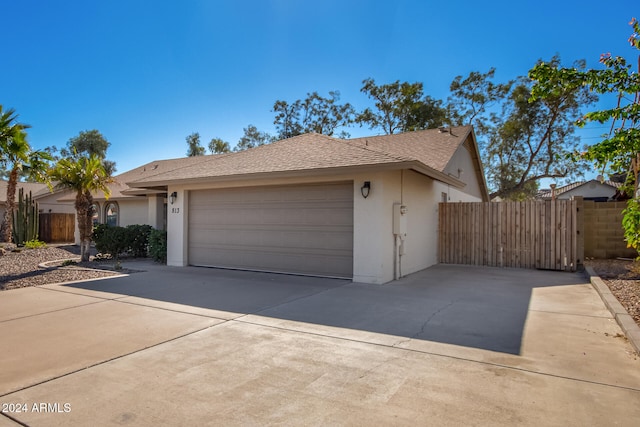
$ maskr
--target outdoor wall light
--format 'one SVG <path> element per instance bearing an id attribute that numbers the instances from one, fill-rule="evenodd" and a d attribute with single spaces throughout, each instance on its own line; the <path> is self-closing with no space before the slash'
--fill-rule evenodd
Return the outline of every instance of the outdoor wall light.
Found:
<path id="1" fill-rule="evenodd" d="M 174 204 L 175 200 L 177 200 L 177 191 L 176 193 L 175 191 L 170 194 L 170 203 L 173 204 Z"/>
<path id="2" fill-rule="evenodd" d="M 369 195 L 371 189 L 371 185 L 370 181 L 365 181 L 362 187 L 361 188 L 361 193 L 364 198 L 367 198 Z"/>

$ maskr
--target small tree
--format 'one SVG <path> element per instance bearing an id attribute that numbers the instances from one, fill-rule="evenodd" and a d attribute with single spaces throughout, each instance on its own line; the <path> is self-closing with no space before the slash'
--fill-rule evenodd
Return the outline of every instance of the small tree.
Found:
<path id="1" fill-rule="evenodd" d="M 209 143 L 208 147 L 210 152 L 213 154 L 218 154 L 227 153 L 231 152 L 230 144 L 220 138 L 213 138 Z"/>
<path id="2" fill-rule="evenodd" d="M 575 158 L 593 161 L 604 173 L 607 169 L 614 173 L 628 174 L 625 191 L 631 198 L 624 213 L 623 226 L 628 246 L 640 251 L 640 203 L 638 192 L 638 174 L 640 170 L 640 71 L 634 72 L 623 57 L 602 54 L 600 60 L 605 69 L 582 70 L 574 68 L 560 68 L 550 63 L 539 63 L 530 73 L 530 77 L 536 81 L 532 91 L 532 99 L 547 99 L 556 96 L 569 88 L 586 88 L 598 94 L 617 94 L 617 104 L 608 109 L 588 113 L 576 123 L 583 127 L 587 122 L 611 123 L 610 131 L 602 141 L 587 147 L 585 151 L 575 154 Z M 631 46 L 640 51 L 640 23 L 634 18 L 630 23 L 634 30 L 629 39 Z"/>
<path id="3" fill-rule="evenodd" d="M 99 131 L 95 130 L 82 131 L 76 136 L 68 140 L 66 148 L 61 149 L 60 153 L 62 157 L 68 157 L 77 158 L 83 156 L 90 156 L 94 155 L 100 158 L 107 173 L 111 176 L 116 172 L 116 166 L 115 162 L 106 159 L 107 151 L 111 144 Z"/>
<path id="4" fill-rule="evenodd" d="M 276 114 L 274 122 L 278 131 L 278 138 L 283 139 L 311 132 L 333 136 L 337 129 L 353 123 L 355 114 L 354 108 L 348 103 L 339 104 L 340 95 L 339 91 L 330 91 L 327 99 L 316 92 L 308 93 L 304 100 L 297 100 L 290 104 L 285 101 L 279 100 L 274 103 L 273 110 Z M 339 137 L 349 137 L 346 132 L 342 131 Z"/>
<path id="5" fill-rule="evenodd" d="M 398 81 L 383 85 L 377 85 L 372 78 L 364 79 L 361 91 L 374 101 L 375 109 L 367 108 L 356 117 L 355 121 L 361 125 L 366 124 L 372 129 L 380 128 L 387 134 L 391 134 L 438 127 L 446 121 L 446 111 L 442 106 L 442 101 L 423 95 L 423 84 L 419 82 L 411 83 Z"/>
<path id="6" fill-rule="evenodd" d="M 186 142 L 188 146 L 187 156 L 190 157 L 205 155 L 205 149 L 200 143 L 200 136 L 198 132 L 194 132 L 186 137 Z"/>
<path id="7" fill-rule="evenodd" d="M 52 181 L 56 182 L 56 188 L 72 190 L 76 193 L 75 206 L 80 237 L 81 253 L 81 261 L 89 261 L 90 248 L 93 226 L 93 209 L 93 192 L 101 190 L 107 199 L 110 195 L 110 190 L 108 186 L 113 180 L 108 174 L 103 165 L 102 159 L 95 155 L 87 157 L 80 157 L 76 159 L 67 157 L 59 160 L 49 174 Z"/>
<path id="8" fill-rule="evenodd" d="M 244 128 L 244 135 L 240 139 L 236 146 L 234 147 L 234 151 L 242 151 L 248 149 L 253 148 L 273 142 L 276 139 L 269 134 L 265 132 L 258 131 L 257 127 L 251 124 L 246 128 Z"/>
<path id="9" fill-rule="evenodd" d="M 487 180 L 491 190 L 490 197 L 517 200 L 531 198 L 536 194 L 539 181 L 544 178 L 568 178 L 578 176 L 586 166 L 585 162 L 574 163 L 567 157 L 578 145 L 578 139 L 575 135 L 575 120 L 581 116 L 581 109 L 596 99 L 585 87 L 567 87 L 544 99 L 531 100 L 532 80 L 524 77 L 504 83 L 493 83 L 495 69 L 485 73 L 472 72 L 465 80 L 459 76 L 452 82 L 448 108 L 451 122 L 457 125 L 473 125 L 480 141 Z M 560 65 L 560 57 L 553 57 L 549 63 L 556 67 Z M 576 68 L 584 68 L 584 62 L 576 62 Z"/>

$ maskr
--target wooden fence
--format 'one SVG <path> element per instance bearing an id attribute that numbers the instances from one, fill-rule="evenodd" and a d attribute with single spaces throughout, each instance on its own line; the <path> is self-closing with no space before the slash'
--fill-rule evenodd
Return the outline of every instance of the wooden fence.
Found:
<path id="1" fill-rule="evenodd" d="M 39 216 L 39 239 L 48 243 L 74 243 L 75 218 L 75 214 L 53 213 L 41 213 Z"/>
<path id="2" fill-rule="evenodd" d="M 582 217 L 579 211 L 583 202 L 581 198 L 570 200 L 513 202 L 461 203 L 439 203 L 439 263 L 447 263 L 509 267 L 575 271 L 578 265 L 582 263 L 584 246 L 580 233 Z"/>

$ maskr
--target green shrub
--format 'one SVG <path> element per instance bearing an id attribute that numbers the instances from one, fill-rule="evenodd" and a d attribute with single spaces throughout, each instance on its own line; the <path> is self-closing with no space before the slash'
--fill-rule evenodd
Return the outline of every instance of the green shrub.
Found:
<path id="1" fill-rule="evenodd" d="M 111 226 L 104 224 L 99 224 L 94 229 L 93 239 L 95 243 L 97 251 L 101 253 L 110 253 L 114 258 L 118 259 L 120 255 L 128 251 L 130 245 L 128 231 L 123 227 Z"/>
<path id="2" fill-rule="evenodd" d="M 149 236 L 149 254 L 152 259 L 156 262 L 166 263 L 167 257 L 167 232 L 163 230 L 152 229 Z"/>
<path id="3" fill-rule="evenodd" d="M 25 242 L 24 245 L 25 248 L 30 249 L 46 248 L 47 247 L 46 243 L 37 239 L 33 239 L 35 240 L 30 240 Z"/>
<path id="4" fill-rule="evenodd" d="M 149 243 L 149 236 L 153 228 L 149 225 L 130 225 L 126 227 L 128 243 L 128 250 L 130 254 L 136 257 L 146 257 Z"/>
<path id="5" fill-rule="evenodd" d="M 105 234 L 110 227 L 109 225 L 105 224 L 95 224 L 93 230 L 92 239 L 95 244 L 98 251 L 102 253 L 104 248 L 105 248 L 103 244 L 105 238 Z"/>
<path id="6" fill-rule="evenodd" d="M 102 254 L 109 254 L 117 260 L 121 254 L 129 254 L 138 257 L 146 257 L 149 245 L 149 237 L 153 228 L 148 225 L 130 225 L 126 227 L 111 226 L 106 224 L 99 224 L 94 227 L 93 234 L 93 238 L 97 251 Z"/>

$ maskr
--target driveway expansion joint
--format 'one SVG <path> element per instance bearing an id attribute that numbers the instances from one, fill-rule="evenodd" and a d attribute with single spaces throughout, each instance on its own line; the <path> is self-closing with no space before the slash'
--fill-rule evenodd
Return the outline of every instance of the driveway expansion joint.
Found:
<path id="1" fill-rule="evenodd" d="M 110 300 L 98 300 L 100 301 L 88 302 L 88 303 L 71 306 L 49 311 L 22 316 L 4 320 L 0 320 L 0 323 L 6 323 L 19 320 L 36 317 L 49 314 L 88 306 L 103 303 Z"/>
<path id="2" fill-rule="evenodd" d="M 237 318 L 216 325 L 212 325 L 212 327 L 224 325 L 229 322 L 235 322 L 296 333 L 334 339 L 339 340 L 393 349 L 412 353 L 416 353 L 466 362 L 487 366 L 495 367 L 531 374 L 577 382 L 640 393 L 640 388 L 629 387 L 578 378 L 538 371 L 497 363 L 478 360 L 440 353 L 398 346 L 401 343 L 406 343 L 412 341 L 412 338 L 400 341 L 398 343 L 390 344 L 379 343 L 352 338 L 348 338 L 315 332 L 306 331 L 279 326 L 269 325 L 253 321 L 245 320 Z"/>
<path id="3" fill-rule="evenodd" d="M 6 413 L 2 412 L 0 412 L 0 415 L 2 415 L 18 425 L 25 427 L 30 427 L 29 425 L 22 422 L 18 420 L 12 416 Z"/>
<path id="4" fill-rule="evenodd" d="M 0 398 L 8 396 L 12 394 L 27 390 L 59 379 L 74 375 L 74 374 L 118 360 L 148 350 L 180 339 L 200 332 L 227 322 L 223 322 L 207 326 L 154 344 L 123 354 L 79 368 L 75 369 L 72 371 L 43 380 L 23 387 L 0 394 Z"/>

